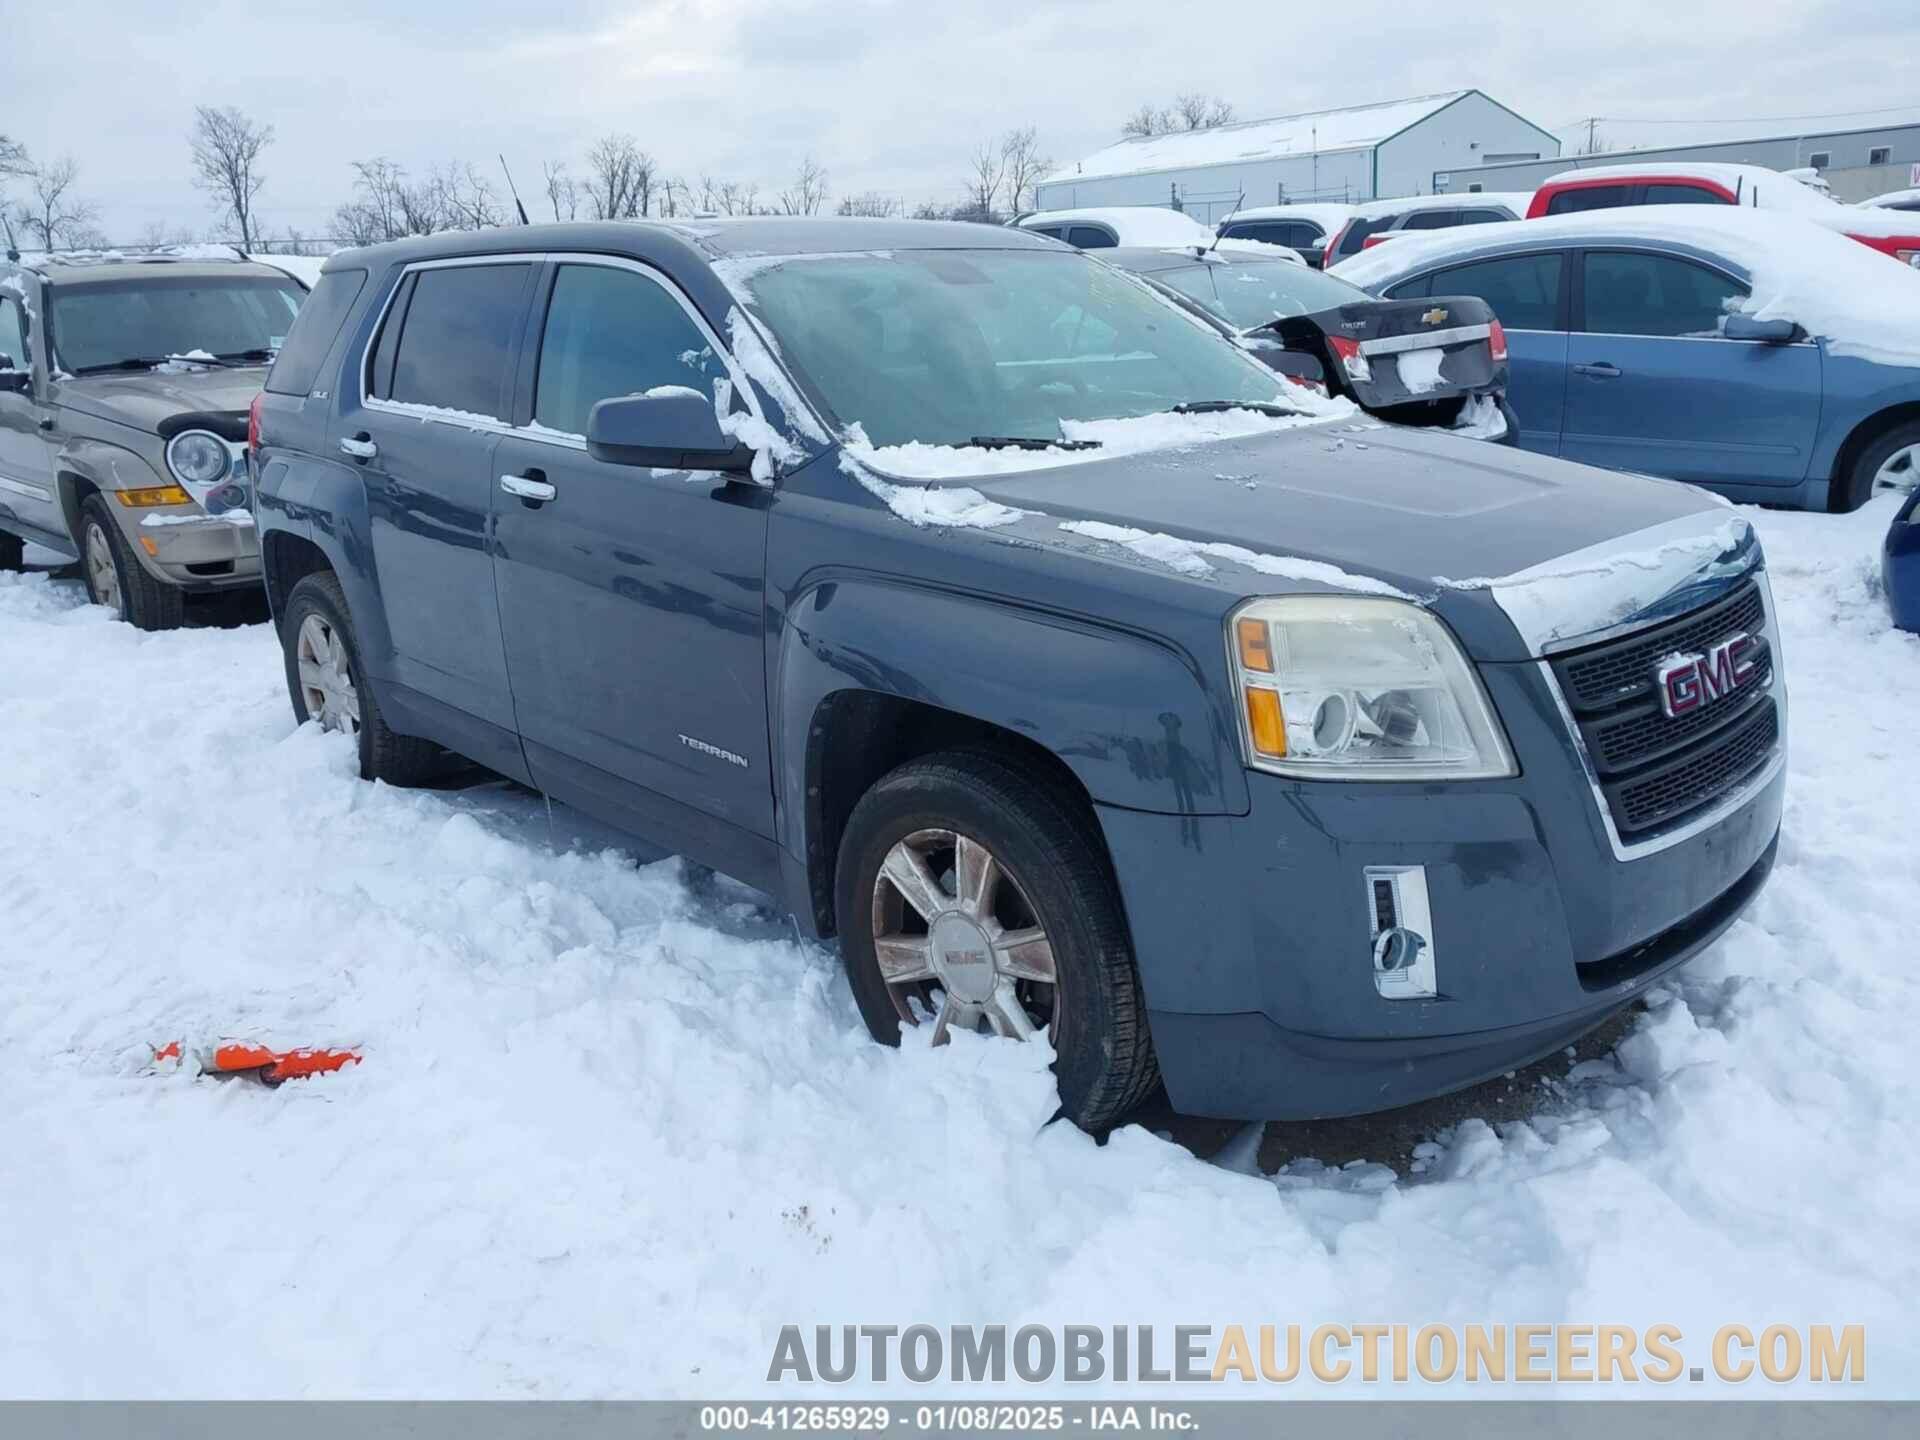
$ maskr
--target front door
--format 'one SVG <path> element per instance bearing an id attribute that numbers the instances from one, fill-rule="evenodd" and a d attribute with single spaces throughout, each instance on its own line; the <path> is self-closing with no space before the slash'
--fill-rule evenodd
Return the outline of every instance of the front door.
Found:
<path id="1" fill-rule="evenodd" d="M 504 432 L 521 329 L 537 266 L 527 259 L 505 263 L 467 261 L 422 266 L 402 278 L 367 366 L 365 403 L 344 403 L 337 442 L 343 457 L 360 468 L 368 498 L 370 538 L 392 652 L 368 655 L 370 668 L 428 700 L 442 726 L 477 718 L 486 728 L 477 736 L 459 731 L 462 752 L 510 774 L 519 767 L 488 535 L 495 448 Z"/>
<path id="2" fill-rule="evenodd" d="M 590 410 L 600 400 L 679 385 L 710 395 L 728 373 L 717 341 L 665 277 L 634 263 L 584 258 L 558 261 L 550 272 L 532 391 L 531 424 L 499 442 L 493 493 L 500 614 L 519 727 L 535 783 L 590 808 L 618 808 L 669 843 L 724 856 L 725 841 L 703 846 L 696 830 L 715 819 L 762 837 L 774 833 L 765 686 L 763 583 L 769 490 L 741 478 L 602 463 L 587 454 L 584 441 Z"/>
<path id="3" fill-rule="evenodd" d="M 58 502 L 50 450 L 39 424 L 42 412 L 33 392 L 31 346 L 24 309 L 17 294 L 0 293 L 0 371 L 6 371 L 14 385 L 23 374 L 28 378 L 24 389 L 0 388 L 0 528 L 6 528 L 5 517 L 15 517 L 21 531 L 37 532 L 30 537 L 41 541 L 65 534 L 66 526 Z"/>
<path id="4" fill-rule="evenodd" d="M 1724 483 L 1788 486 L 1800 482 L 1807 473 L 1821 402 L 1821 356 L 1815 343 L 1780 344 L 1724 339 L 1718 331 L 1727 312 L 1749 297 L 1749 287 L 1729 275 L 1686 258 L 1647 251 L 1593 251 L 1583 254 L 1571 346 L 1563 452 L 1567 459 L 1709 485 Z"/>

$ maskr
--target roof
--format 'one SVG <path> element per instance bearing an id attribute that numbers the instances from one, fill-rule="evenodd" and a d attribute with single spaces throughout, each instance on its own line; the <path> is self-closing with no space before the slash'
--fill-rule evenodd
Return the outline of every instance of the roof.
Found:
<path id="1" fill-rule="evenodd" d="M 1490 205 L 1500 206 L 1511 210 L 1516 218 L 1524 217 L 1534 194 L 1531 190 L 1507 192 L 1448 192 L 1374 200 L 1354 207 L 1356 218 L 1372 219 L 1426 210 L 1484 207 Z"/>
<path id="2" fill-rule="evenodd" d="M 1180 212 L 1157 206 L 1114 206 L 1042 211 L 1022 217 L 1018 228 L 1029 229 L 1037 225 L 1082 222 L 1101 224 L 1113 230 L 1120 245 L 1153 247 L 1207 245 L 1214 241 L 1213 229 Z"/>
<path id="3" fill-rule="evenodd" d="M 1042 184 L 1220 165 L 1296 154 L 1301 155 L 1370 148 L 1474 92 L 1455 90 L 1379 103 L 1308 112 L 1148 137 L 1128 137 L 1044 178 Z"/>
<path id="4" fill-rule="evenodd" d="M 1624 180 L 1657 176 L 1705 180 L 1737 195 L 1741 206 L 1798 214 L 1829 229 L 1856 236 L 1871 236 L 1888 240 L 1920 239 L 1920 226 L 1905 212 L 1880 207 L 1845 205 L 1783 172 L 1760 166 L 1706 163 L 1649 163 L 1582 168 L 1557 174 L 1542 182 L 1542 188 L 1565 181 Z"/>
<path id="5" fill-rule="evenodd" d="M 1752 285 L 1748 311 L 1760 319 L 1788 318 L 1829 341 L 1829 352 L 1912 368 L 1915 391 L 1920 395 L 1920 273 L 1800 215 L 1778 210 L 1706 205 L 1615 207 L 1542 218 L 1421 233 L 1367 251 L 1334 267 L 1329 273 L 1373 291 L 1434 266 L 1551 245 L 1654 243 L 1714 259 Z"/>
<path id="6" fill-rule="evenodd" d="M 1302 203 L 1271 206 L 1243 207 L 1221 218 L 1218 223 L 1222 225 L 1230 222 L 1273 220 L 1304 220 L 1318 225 L 1329 232 L 1348 221 L 1354 214 L 1356 207 L 1350 204 L 1330 203 Z"/>
<path id="7" fill-rule="evenodd" d="M 26 267 L 34 270 L 45 284 L 64 289 L 137 280 L 198 279 L 244 277 L 287 279 L 286 273 L 275 267 L 242 260 L 149 258 L 113 257 L 89 260 L 85 263 L 34 264 Z"/>
<path id="8" fill-rule="evenodd" d="M 1030 249 L 1056 243 L 1011 227 L 966 222 L 850 217 L 744 217 L 720 219 L 576 222 L 437 233 L 334 254 L 325 268 L 373 266 L 470 255 L 547 251 L 625 254 L 676 242 L 711 259 L 733 256 L 778 256 L 922 249 Z"/>
<path id="9" fill-rule="evenodd" d="M 1883 208 L 1916 202 L 1920 202 L 1920 187 L 1896 190 L 1859 202 L 1860 206 L 1870 208 Z"/>

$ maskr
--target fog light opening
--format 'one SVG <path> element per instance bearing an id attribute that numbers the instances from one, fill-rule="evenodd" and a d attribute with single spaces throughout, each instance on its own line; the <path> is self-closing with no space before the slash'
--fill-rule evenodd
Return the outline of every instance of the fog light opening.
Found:
<path id="1" fill-rule="evenodd" d="M 1367 867 L 1364 873 L 1366 881 L 1371 965 L 1375 991 L 1385 999 L 1423 999 L 1437 996 L 1437 971 L 1432 920 L 1424 866 Z"/>

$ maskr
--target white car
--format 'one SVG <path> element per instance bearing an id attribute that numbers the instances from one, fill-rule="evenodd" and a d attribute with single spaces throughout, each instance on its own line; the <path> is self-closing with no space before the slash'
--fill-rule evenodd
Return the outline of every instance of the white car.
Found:
<path id="1" fill-rule="evenodd" d="M 1920 211 L 1920 188 L 1911 188 L 1894 191 L 1859 202 L 1859 207 L 1870 208 L 1881 208 L 1902 211 Z"/>
<path id="2" fill-rule="evenodd" d="M 1327 242 L 1337 236 L 1355 214 L 1357 206 L 1344 203 L 1304 203 L 1240 208 L 1222 219 L 1214 228 L 1221 237 L 1287 247 L 1301 255 L 1311 267 L 1321 268 Z"/>
<path id="3" fill-rule="evenodd" d="M 1016 221 L 1017 227 L 1055 238 L 1084 251 L 1121 247 L 1157 249 L 1202 250 L 1219 249 L 1301 264 L 1306 263 L 1296 250 L 1251 239 L 1222 239 L 1213 229 L 1182 213 L 1163 207 L 1103 207 L 1035 212 Z"/>

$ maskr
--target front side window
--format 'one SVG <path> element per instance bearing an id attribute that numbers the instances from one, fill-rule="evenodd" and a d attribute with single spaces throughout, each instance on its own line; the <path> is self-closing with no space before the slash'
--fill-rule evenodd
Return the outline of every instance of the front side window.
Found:
<path id="1" fill-rule="evenodd" d="M 1666 337 L 1703 337 L 1717 335 L 1730 306 L 1750 294 L 1747 286 L 1702 266 L 1672 257 L 1630 252 L 1589 252 L 1584 261 L 1585 330 L 1590 333 Z"/>
<path id="2" fill-rule="evenodd" d="M 1432 275 L 1430 288 L 1419 293 L 1435 296 L 1462 295 L 1478 297 L 1490 305 L 1505 328 L 1521 330 L 1559 330 L 1559 298 L 1563 258 L 1550 253 L 1507 257 L 1445 269 Z"/>
<path id="3" fill-rule="evenodd" d="M 24 371 L 31 369 L 23 313 L 17 300 L 7 296 L 0 296 L 0 371 Z"/>
<path id="4" fill-rule="evenodd" d="M 1557 215 L 1624 206 L 1631 202 L 1631 187 L 1623 184 L 1613 185 L 1609 184 L 1566 189 L 1552 196 L 1547 207 L 1547 215 Z"/>
<path id="5" fill-rule="evenodd" d="M 501 419 L 507 414 L 506 394 L 531 265 L 515 263 L 421 269 L 413 278 L 412 291 L 393 352 L 390 395 L 394 401 Z"/>
<path id="6" fill-rule="evenodd" d="M 592 407 L 603 399 L 643 393 L 664 386 L 684 386 L 711 398 L 715 380 L 727 378 L 725 367 L 706 336 L 664 286 L 636 272 L 604 266 L 564 265 L 556 275 L 548 307 L 537 376 L 534 421 L 545 428 L 584 436 Z"/>
<path id="7" fill-rule="evenodd" d="M 1651 183 L 1644 187 L 1643 203 L 1654 205 L 1681 204 L 1732 204 L 1726 197 L 1704 187 L 1688 184 Z"/>
<path id="8" fill-rule="evenodd" d="M 1064 423 L 1143 416 L 1198 402 L 1282 403 L 1271 371 L 1137 280 L 1082 256 L 1062 252 L 986 249 L 970 251 L 901 251 L 889 256 L 801 256 L 757 272 L 749 283 L 756 304 L 787 359 L 843 428 L 858 423 L 875 445 L 966 445 L 981 437 L 1058 440 Z"/>
<path id="9" fill-rule="evenodd" d="M 73 374 L 150 367 L 177 357 L 207 358 L 237 363 L 266 363 L 284 342 L 307 293 L 291 279 L 237 275 L 229 277 L 178 277 L 158 274 L 133 279 L 50 286 L 47 292 L 50 334 L 61 368 Z"/>

